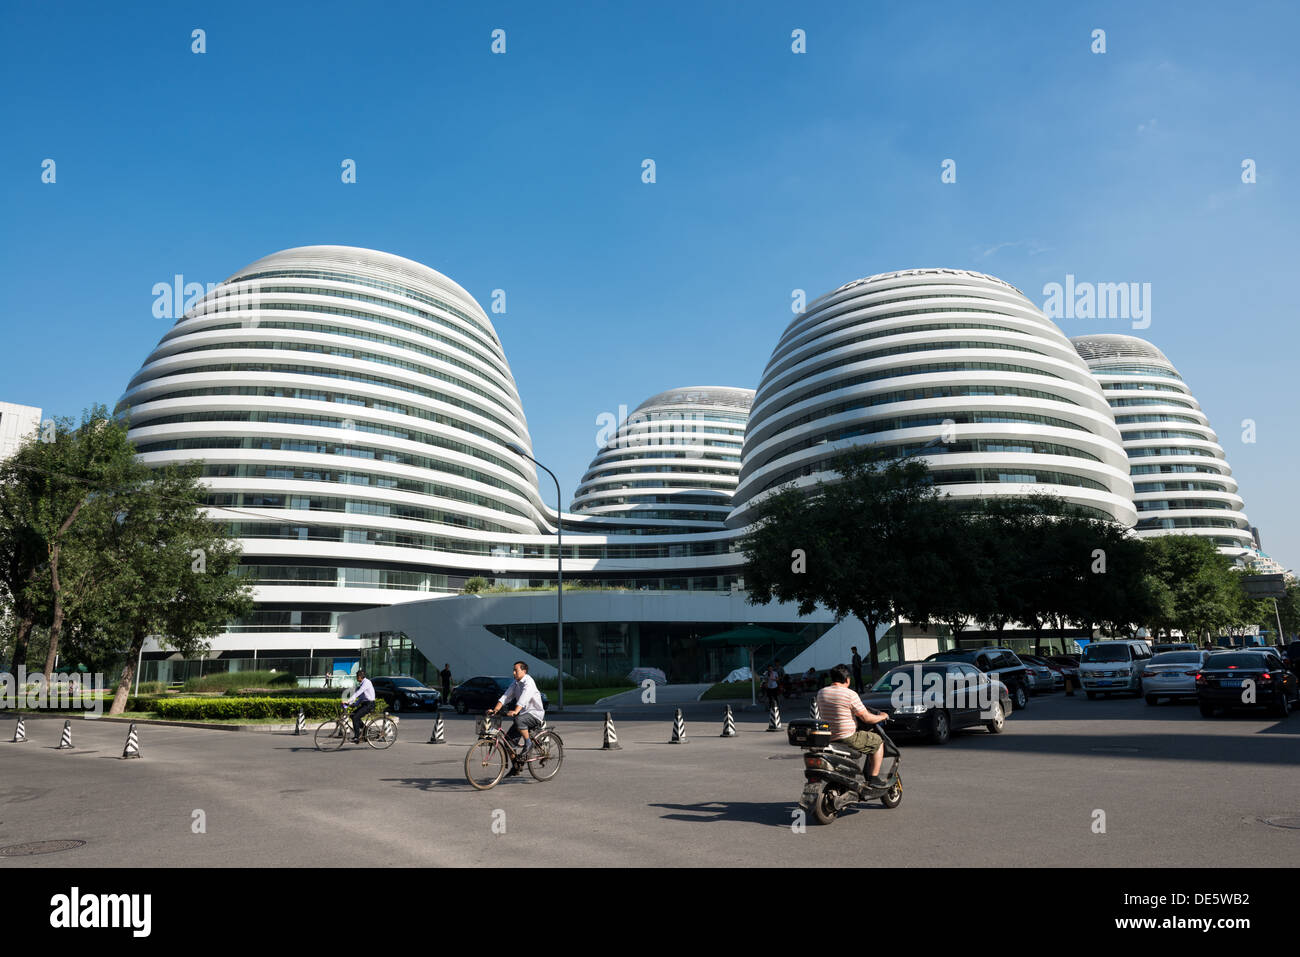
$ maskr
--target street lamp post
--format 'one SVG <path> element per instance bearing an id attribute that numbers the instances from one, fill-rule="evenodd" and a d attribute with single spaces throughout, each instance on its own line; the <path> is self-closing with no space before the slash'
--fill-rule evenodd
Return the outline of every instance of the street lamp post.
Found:
<path id="1" fill-rule="evenodd" d="M 559 483 L 555 475 L 519 445 L 511 443 L 507 446 L 515 453 L 528 459 L 548 474 L 555 483 L 557 498 L 557 634 L 558 670 L 557 710 L 562 711 L 564 706 L 563 691 L 563 668 L 564 664 L 563 645 L 563 609 L 562 605 L 563 591 L 562 556 L 562 501 Z"/>

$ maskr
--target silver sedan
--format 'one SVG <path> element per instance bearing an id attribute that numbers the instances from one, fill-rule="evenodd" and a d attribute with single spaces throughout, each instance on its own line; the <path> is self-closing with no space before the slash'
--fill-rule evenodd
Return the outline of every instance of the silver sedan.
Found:
<path id="1" fill-rule="evenodd" d="M 1195 699 L 1197 695 L 1195 676 L 1205 664 L 1209 651 L 1173 651 L 1156 654 L 1146 662 L 1142 675 L 1142 685 L 1147 705 L 1156 705 L 1161 698 L 1176 699 L 1180 698 Z"/>

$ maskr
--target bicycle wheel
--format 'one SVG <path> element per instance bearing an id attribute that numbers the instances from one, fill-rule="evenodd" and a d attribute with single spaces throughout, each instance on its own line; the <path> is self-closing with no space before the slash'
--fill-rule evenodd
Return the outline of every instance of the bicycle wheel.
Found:
<path id="1" fill-rule="evenodd" d="M 366 744 L 375 749 L 385 749 L 391 746 L 397 739 L 397 724 L 390 718 L 385 716 L 371 721 L 366 725 Z"/>
<path id="2" fill-rule="evenodd" d="M 475 743 L 468 752 L 465 759 L 465 771 L 467 779 L 472 786 L 480 790 L 490 789 L 498 783 L 506 773 L 510 761 L 504 750 L 496 739 L 484 739 Z"/>
<path id="3" fill-rule="evenodd" d="M 548 731 L 534 737 L 534 747 L 538 753 L 527 764 L 529 772 L 537 781 L 551 780 L 558 772 L 563 761 L 563 745 L 559 736 L 553 732 Z"/>
<path id="4" fill-rule="evenodd" d="M 342 722 L 335 720 L 322 723 L 315 732 L 315 745 L 318 750 L 333 750 L 341 748 L 346 740 L 345 727 Z"/>

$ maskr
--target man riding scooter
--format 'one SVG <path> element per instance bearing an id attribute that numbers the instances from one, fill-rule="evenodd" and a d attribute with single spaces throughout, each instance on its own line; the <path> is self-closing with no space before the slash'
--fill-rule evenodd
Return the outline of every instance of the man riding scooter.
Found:
<path id="1" fill-rule="evenodd" d="M 829 672 L 831 684 L 819 690 L 817 697 L 818 712 L 822 720 L 830 724 L 832 742 L 842 745 L 867 756 L 863 770 L 869 769 L 868 785 L 873 788 L 885 788 L 889 783 L 880 776 L 883 759 L 882 738 L 870 730 L 858 730 L 856 720 L 869 725 L 874 725 L 888 720 L 888 715 L 868 712 L 857 693 L 851 689 L 849 668 L 841 664 L 833 667 Z"/>

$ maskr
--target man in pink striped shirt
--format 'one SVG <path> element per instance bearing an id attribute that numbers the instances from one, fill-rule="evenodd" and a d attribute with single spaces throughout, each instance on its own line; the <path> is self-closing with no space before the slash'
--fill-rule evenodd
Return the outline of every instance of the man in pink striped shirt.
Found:
<path id="1" fill-rule="evenodd" d="M 882 738 L 870 730 L 857 730 L 857 721 L 872 725 L 888 720 L 888 715 L 870 713 L 863 704 L 858 694 L 849 687 L 850 675 L 847 666 L 840 664 L 830 670 L 831 684 L 818 692 L 817 699 L 818 712 L 823 720 L 829 723 L 832 741 L 868 755 L 870 771 L 868 782 L 871 787 L 886 787 L 887 783 L 879 774 L 883 761 Z"/>

